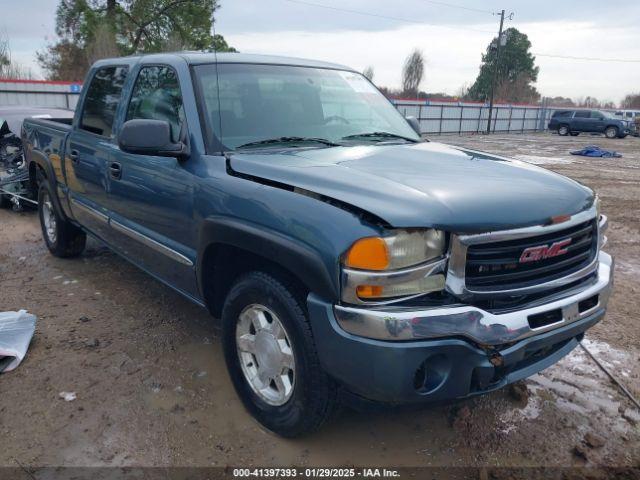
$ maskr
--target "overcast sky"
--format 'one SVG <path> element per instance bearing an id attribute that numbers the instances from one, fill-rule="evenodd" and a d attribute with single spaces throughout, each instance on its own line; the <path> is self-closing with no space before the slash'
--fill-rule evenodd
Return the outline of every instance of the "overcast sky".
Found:
<path id="1" fill-rule="evenodd" d="M 471 84 L 477 75 L 482 54 L 498 27 L 498 17 L 489 13 L 504 8 L 514 19 L 506 21 L 505 28 L 513 26 L 530 36 L 533 53 L 571 56 L 634 60 L 636 62 L 601 62 L 552 58 L 539 55 L 535 60 L 540 69 L 537 86 L 542 95 L 578 97 L 590 95 L 602 100 L 620 101 L 627 93 L 640 91 L 640 0 L 630 0 L 614 4 L 600 0 L 488 0 L 484 1 L 454 0 L 446 2 L 475 10 L 456 9 L 425 0 L 221 0 L 222 7 L 217 16 L 217 33 L 223 34 L 231 44 L 242 52 L 279 54 L 321 59 L 349 65 L 360 70 L 373 65 L 377 85 L 399 87 L 403 61 L 413 48 L 421 48 L 427 60 L 423 90 L 453 94 L 464 84 Z M 41 75 L 34 58 L 36 50 L 41 49 L 54 37 L 54 14 L 58 0 L 0 0 L 0 28 L 10 40 L 14 58 Z M 311 4 L 370 13 L 365 15 L 317 7 Z M 380 18 L 375 15 L 393 17 L 398 20 Z"/>

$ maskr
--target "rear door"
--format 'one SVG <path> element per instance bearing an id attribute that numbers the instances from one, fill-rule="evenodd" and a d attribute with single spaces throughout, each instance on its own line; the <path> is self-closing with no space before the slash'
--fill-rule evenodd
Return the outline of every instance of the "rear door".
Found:
<path id="1" fill-rule="evenodd" d="M 75 120 L 75 124 L 65 147 L 65 176 L 70 193 L 72 213 L 82 225 L 96 235 L 107 240 L 110 232 L 106 212 L 107 163 L 115 146 L 114 141 L 113 127 L 128 71 L 127 66 L 109 66 L 96 70 L 89 82 L 79 114 Z"/>
<path id="2" fill-rule="evenodd" d="M 587 110 L 580 110 L 575 112 L 572 122 L 571 126 L 571 130 L 581 132 L 585 132 L 589 131 L 590 125 L 590 119 L 591 111 Z"/>
<path id="3" fill-rule="evenodd" d="M 193 217 L 193 190 L 195 183 L 193 176 L 182 164 L 188 161 L 180 161 L 176 158 L 127 153 L 117 149 L 113 154 L 109 164 L 107 204 L 112 228 L 120 234 L 117 243 L 123 253 L 148 271 L 188 293 L 195 293 L 195 275 L 194 264 L 196 253 L 196 223 Z M 181 87 L 176 70 L 168 65 L 142 65 L 137 73 L 123 121 L 135 119 L 150 119 L 166 121 L 170 124 L 173 140 L 178 143 L 183 128 L 188 131 L 183 103 Z"/>

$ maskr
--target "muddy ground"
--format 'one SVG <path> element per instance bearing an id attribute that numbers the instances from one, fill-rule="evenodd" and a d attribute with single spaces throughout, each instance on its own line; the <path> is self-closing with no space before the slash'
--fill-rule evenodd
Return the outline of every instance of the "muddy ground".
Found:
<path id="1" fill-rule="evenodd" d="M 414 411 L 362 413 L 346 410 L 313 437 L 286 441 L 263 430 L 243 409 L 232 388 L 224 367 L 217 323 L 207 313 L 92 241 L 80 259 L 62 260 L 50 256 L 44 247 L 35 213 L 0 210 L 0 311 L 26 309 L 40 318 L 26 361 L 13 372 L 0 375 L 0 466 L 97 466 L 159 465 L 168 466 L 282 465 L 379 466 L 640 466 L 640 413 L 579 348 L 553 367 L 525 381 L 526 390 L 507 389 L 472 400 Z M 640 310 L 638 278 L 640 269 L 640 140 L 517 134 L 505 136 L 439 137 L 440 141 L 513 156 L 569 176 L 597 190 L 610 221 L 608 250 L 617 257 L 616 286 L 607 318 L 588 333 L 586 344 L 636 396 L 640 396 Z M 592 143 L 622 151 L 622 159 L 593 159 L 571 156 L 568 151 Z M 76 400 L 66 402 L 59 393 L 75 392 Z"/>

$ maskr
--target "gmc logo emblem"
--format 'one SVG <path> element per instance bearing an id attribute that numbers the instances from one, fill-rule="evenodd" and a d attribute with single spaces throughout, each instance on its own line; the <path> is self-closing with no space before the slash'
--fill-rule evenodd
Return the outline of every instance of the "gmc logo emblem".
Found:
<path id="1" fill-rule="evenodd" d="M 571 237 L 554 243 L 550 245 L 543 245 L 531 247 L 524 249 L 519 259 L 519 263 L 526 263 L 550 258 L 562 255 L 568 253 L 566 248 L 572 241 Z"/>

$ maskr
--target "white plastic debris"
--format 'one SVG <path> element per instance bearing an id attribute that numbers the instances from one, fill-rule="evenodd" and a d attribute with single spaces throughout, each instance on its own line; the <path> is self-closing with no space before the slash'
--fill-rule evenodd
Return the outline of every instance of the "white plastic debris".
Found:
<path id="1" fill-rule="evenodd" d="M 36 318 L 34 315 L 28 314 L 24 309 L 17 312 L 0 312 L 0 373 L 10 371 L 16 368 L 24 358 L 35 330 Z"/>
<path id="2" fill-rule="evenodd" d="M 76 400 L 76 393 L 74 392 L 60 392 L 59 394 L 60 398 L 64 399 L 66 402 L 70 402 Z"/>

